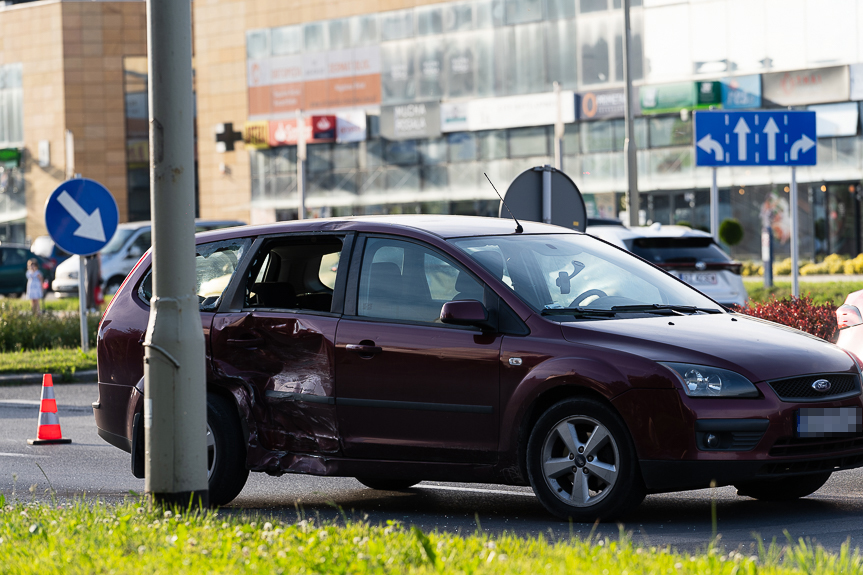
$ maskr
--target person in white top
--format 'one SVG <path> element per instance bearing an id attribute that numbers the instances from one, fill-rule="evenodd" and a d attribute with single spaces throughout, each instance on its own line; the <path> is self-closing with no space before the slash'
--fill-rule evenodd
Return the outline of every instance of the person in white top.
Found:
<path id="1" fill-rule="evenodd" d="M 39 270 L 38 264 L 36 259 L 30 259 L 28 262 L 28 268 L 26 273 L 27 281 L 26 291 L 27 297 L 31 302 L 33 314 L 40 315 L 40 305 L 43 294 L 42 289 L 43 276 Z"/>

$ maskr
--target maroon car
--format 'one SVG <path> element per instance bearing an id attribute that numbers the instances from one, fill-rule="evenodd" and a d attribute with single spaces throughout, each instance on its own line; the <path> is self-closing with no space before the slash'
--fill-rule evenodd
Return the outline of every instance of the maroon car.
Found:
<path id="1" fill-rule="evenodd" d="M 638 505 L 646 494 L 732 484 L 741 495 L 772 500 L 796 499 L 818 490 L 834 471 L 863 466 L 860 365 L 840 348 L 795 330 L 724 310 L 720 305 L 650 263 L 595 238 L 557 227 L 528 222 L 519 234 L 510 220 L 448 216 L 397 216 L 311 220 L 204 233 L 197 236 L 197 285 L 207 348 L 207 391 L 210 501 L 225 505 L 240 493 L 250 471 L 354 477 L 373 489 L 405 489 L 423 480 L 531 485 L 540 501 L 555 515 L 578 521 L 615 518 Z M 145 254 L 112 301 L 98 332 L 99 399 L 94 410 L 99 433 L 108 442 L 131 453 L 132 473 L 143 477 L 143 342 L 151 299 L 150 258 Z"/>

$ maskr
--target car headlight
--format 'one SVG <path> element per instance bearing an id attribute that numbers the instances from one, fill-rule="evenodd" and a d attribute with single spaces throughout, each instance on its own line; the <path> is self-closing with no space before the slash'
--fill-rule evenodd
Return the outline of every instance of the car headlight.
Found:
<path id="1" fill-rule="evenodd" d="M 679 363 L 661 362 L 659 363 L 673 371 L 679 378 L 687 395 L 693 397 L 707 397 L 738 398 L 759 397 L 759 392 L 752 382 L 738 373 L 728 370 L 707 366 Z"/>

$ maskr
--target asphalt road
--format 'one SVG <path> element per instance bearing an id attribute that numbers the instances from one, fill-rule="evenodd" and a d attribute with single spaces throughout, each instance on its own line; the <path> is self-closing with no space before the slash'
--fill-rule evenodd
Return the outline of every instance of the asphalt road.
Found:
<path id="1" fill-rule="evenodd" d="M 406 492 L 377 491 L 366 488 L 353 479 L 287 475 L 278 478 L 253 473 L 242 493 L 224 512 L 263 515 L 293 521 L 304 516 L 339 521 L 344 515 L 377 523 L 395 520 L 427 530 L 468 533 L 480 528 L 489 533 L 543 534 L 557 538 L 590 534 L 593 525 L 562 523 L 546 513 L 529 489 L 503 486 L 425 482 Z M 810 538 L 834 551 L 848 539 L 853 547 L 863 547 L 863 469 L 838 473 L 817 493 L 793 503 L 765 503 L 736 495 L 732 487 L 650 496 L 623 524 L 637 542 L 688 550 L 703 548 L 711 537 L 711 501 L 715 498 L 721 545 L 729 549 L 751 550 L 756 534 L 768 542 L 773 538 L 784 544 L 786 529 L 792 538 Z M 0 387 L 0 492 L 13 501 L 49 500 L 49 480 L 59 499 L 87 496 L 111 502 L 123 500 L 132 491 L 143 493 L 144 481 L 131 476 L 128 454 L 105 443 L 96 433 L 90 403 L 97 398 L 94 384 L 66 384 L 55 386 L 63 435 L 74 440 L 71 445 L 27 446 L 26 439 L 35 437 L 40 386 Z M 606 524 L 596 527 L 597 534 L 617 538 L 619 526 Z"/>

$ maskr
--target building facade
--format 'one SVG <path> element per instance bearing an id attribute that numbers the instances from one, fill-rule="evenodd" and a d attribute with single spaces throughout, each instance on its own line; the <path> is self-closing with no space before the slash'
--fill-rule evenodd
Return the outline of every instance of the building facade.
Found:
<path id="1" fill-rule="evenodd" d="M 497 215 L 499 203 L 484 174 L 502 191 L 523 169 L 553 162 L 558 101 L 552 85 L 559 84 L 562 121 L 562 166 L 583 192 L 590 217 L 619 217 L 624 193 L 622 23 L 621 0 L 210 0 L 193 2 L 199 216 L 261 223 L 297 217 L 297 143 L 300 125 L 306 144 L 306 205 L 309 216 L 413 212 Z M 632 0 L 632 61 L 641 222 L 708 227 L 711 170 L 694 166 L 693 110 L 705 109 L 811 108 L 818 112 L 818 165 L 800 170 L 801 257 L 861 251 L 861 179 L 863 175 L 860 122 L 863 76 L 863 0 Z M 44 233 L 44 200 L 69 171 L 103 182 L 116 195 L 122 220 L 149 219 L 147 116 L 146 16 L 144 0 L 110 1 L 40 0 L 0 7 L 0 241 L 21 241 Z M 780 257 L 789 250 L 788 168 L 723 168 L 718 170 L 721 218 L 736 217 L 747 231 L 734 255 L 749 259 L 760 255 L 759 230 L 765 218 L 773 226 Z"/>
<path id="2" fill-rule="evenodd" d="M 114 194 L 123 220 L 128 219 L 127 166 L 124 85 L 124 59 L 128 56 L 146 56 L 146 18 L 144 2 L 118 0 L 107 2 L 43 0 L 33 2 L 0 6 L 0 241 L 23 242 L 45 233 L 44 206 L 49 194 L 70 174 L 77 173 L 101 182 Z"/>

